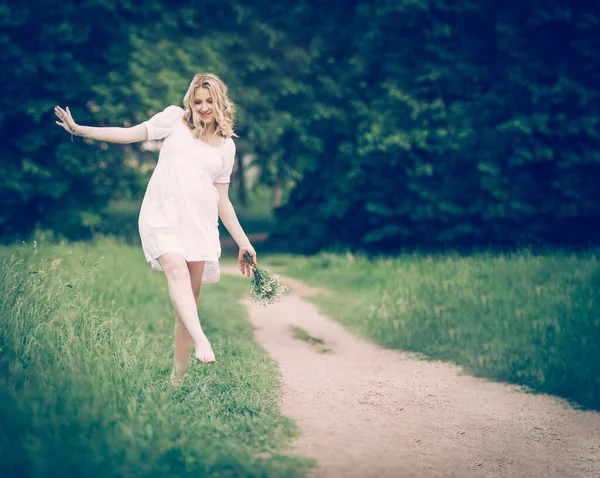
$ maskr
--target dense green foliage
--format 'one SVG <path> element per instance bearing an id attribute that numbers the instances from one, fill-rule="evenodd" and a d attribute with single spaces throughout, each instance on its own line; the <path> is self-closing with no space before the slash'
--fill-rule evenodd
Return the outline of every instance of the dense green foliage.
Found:
<path id="1" fill-rule="evenodd" d="M 252 327 L 245 316 L 244 308 L 231 297 L 248 293 L 247 279 L 223 277 L 220 283 L 203 288 L 200 309 L 203 326 L 214 347 L 218 362 L 210 366 L 192 363 L 182 389 L 169 386 L 174 318 L 163 275 L 149 269 L 138 249 L 107 240 L 86 244 L 40 245 L 35 255 L 31 246 L 0 249 L 0 424 L 0 475 L 7 478 L 28 476 L 145 477 L 213 476 L 218 477 L 295 477 L 303 475 L 309 460 L 285 454 L 296 426 L 278 410 L 279 382 L 276 364 L 254 341 Z"/>
<path id="2" fill-rule="evenodd" d="M 327 118 L 312 118 L 312 131 L 324 141 L 321 153 L 316 154 L 280 215 L 287 232 L 298 234 L 299 243 L 313 250 L 335 242 L 356 247 L 396 250 L 404 244 L 514 243 L 551 242 L 585 244 L 599 232 L 600 196 L 594 180 L 600 173 L 599 133 L 600 93 L 600 38 L 596 33 L 600 19 L 598 8 L 592 3 L 553 0 L 546 2 L 507 2 L 401 0 L 357 3 L 352 12 L 344 1 L 329 6 L 327 15 L 311 17 L 311 43 L 320 45 L 310 58 L 317 89 L 331 107 Z"/>
<path id="3" fill-rule="evenodd" d="M 211 70 L 224 78 L 238 107 L 238 155 L 252 153 L 261 169 L 261 183 L 292 191 L 288 202 L 278 213 L 281 236 L 296 237 L 296 247 L 315 249 L 334 244 L 387 251 L 409 244 L 505 244 L 547 242 L 584 245 L 598 237 L 600 198 L 594 179 L 600 174 L 600 63 L 599 10 L 592 2 L 514 2 L 427 0 L 331 0 L 325 4 L 303 1 L 292 4 L 262 0 L 201 4 L 184 1 L 118 2 L 112 0 L 78 3 L 67 1 L 56 5 L 40 0 L 24 4 L 10 3 L 0 9 L 1 92 L 6 104 L 0 116 L 0 127 L 10 140 L 4 150 L 0 190 L 5 202 L 0 215 L 0 237 L 22 235 L 38 225 L 72 235 L 93 231 L 102 219 L 101 211 L 110 199 L 139 198 L 155 157 L 136 146 L 121 147 L 70 140 L 53 122 L 52 106 L 69 104 L 78 122 L 95 125 L 126 125 L 142 121 L 171 103 L 179 104 L 194 72 Z"/>
<path id="4" fill-rule="evenodd" d="M 454 362 L 464 367 L 469 373 L 528 386 L 535 390 L 559 395 L 585 406 L 600 410 L 600 371 L 597 366 L 600 360 L 600 322 L 598 315 L 600 300 L 597 290 L 600 284 L 599 251 L 574 254 L 556 252 L 537 256 L 524 251 L 503 255 L 483 253 L 467 256 L 455 254 L 408 254 L 395 258 L 370 260 L 360 256 L 322 253 L 306 258 L 298 256 L 272 256 L 267 263 L 285 265 L 285 274 L 295 276 L 311 284 L 328 288 L 336 293 L 314 298 L 325 314 L 338 320 L 349 329 L 386 347 L 422 353 L 434 359 Z"/>
<path id="5" fill-rule="evenodd" d="M 0 114 L 0 127 L 6 140 L 3 150 L 0 189 L 3 205 L 0 215 L 0 232 L 3 237 L 26 234 L 33 226 L 52 227 L 66 233 L 73 232 L 81 225 L 92 226 L 97 220 L 95 207 L 104 203 L 113 195 L 119 178 L 127 179 L 122 152 L 69 141 L 69 136 L 54 124 L 53 108 L 56 104 L 69 105 L 81 124 L 92 123 L 92 116 L 98 109 L 93 85 L 101 84 L 111 72 L 128 61 L 128 40 L 132 18 L 139 22 L 147 21 L 158 10 L 157 2 L 147 2 L 144 11 L 140 13 L 131 2 L 106 0 L 97 2 L 5 2 L 0 10 L 1 35 L 0 85 L 4 106 Z M 100 114 L 93 117 L 100 125 L 105 118 Z"/>

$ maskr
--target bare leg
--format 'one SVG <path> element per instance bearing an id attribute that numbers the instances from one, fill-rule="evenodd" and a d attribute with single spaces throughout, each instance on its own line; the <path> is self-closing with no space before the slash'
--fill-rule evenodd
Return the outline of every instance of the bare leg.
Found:
<path id="1" fill-rule="evenodd" d="M 194 347 L 193 340 L 181 320 L 176 314 L 174 330 L 174 357 L 173 368 L 171 376 L 171 382 L 175 385 L 182 385 L 187 369 L 189 365 L 192 351 Z"/>
<path id="2" fill-rule="evenodd" d="M 174 338 L 174 364 L 171 378 L 171 382 L 175 385 L 182 385 L 190 360 L 191 353 L 193 349 L 194 345 L 192 338 L 178 314 L 176 313 L 175 317 Z M 187 266 L 190 276 L 191 285 L 197 308 L 198 304 L 202 277 L 204 269 L 204 262 L 187 262 Z"/>
<path id="3" fill-rule="evenodd" d="M 173 253 L 166 253 L 159 257 L 158 260 L 167 278 L 169 293 L 177 314 L 192 339 L 195 349 L 195 354 L 197 359 L 204 363 L 215 362 L 215 357 L 209 342 L 204 333 L 200 324 L 196 303 L 192 289 L 191 282 L 191 278 L 186 261 L 181 254 Z"/>

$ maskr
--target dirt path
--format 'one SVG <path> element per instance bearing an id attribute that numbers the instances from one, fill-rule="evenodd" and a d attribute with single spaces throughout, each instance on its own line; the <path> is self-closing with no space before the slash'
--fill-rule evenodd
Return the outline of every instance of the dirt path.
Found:
<path id="1" fill-rule="evenodd" d="M 512 386 L 463 375 L 459 367 L 446 363 L 421 361 L 401 352 L 385 350 L 355 337 L 335 322 L 321 315 L 315 306 L 302 298 L 318 292 L 291 278 L 281 278 L 291 288 L 280 304 L 267 308 L 248 305 L 257 340 L 278 361 L 283 380 L 282 411 L 301 426 L 301 436 L 295 442 L 295 452 L 313 458 L 319 463 L 314 475 L 318 477 L 527 477 L 600 477 L 600 413 L 576 411 L 561 400 L 548 396 L 523 393 Z M 331 354 L 318 353 L 318 348 L 304 341 L 293 338 L 290 325 L 301 327 L 312 336 L 323 339 Z M 223 267 L 223 273 L 235 272 L 235 268 Z"/>

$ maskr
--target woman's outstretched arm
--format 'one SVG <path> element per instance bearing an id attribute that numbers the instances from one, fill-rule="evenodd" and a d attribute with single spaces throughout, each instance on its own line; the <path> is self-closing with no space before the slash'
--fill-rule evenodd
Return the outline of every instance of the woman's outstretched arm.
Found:
<path id="1" fill-rule="evenodd" d="M 147 140 L 148 135 L 146 127 L 143 123 L 135 126 L 126 128 L 124 127 L 94 127 L 78 125 L 73 119 L 68 106 L 65 110 L 57 105 L 54 110 L 56 115 L 61 121 L 56 121 L 56 124 L 62 127 L 71 134 L 100 141 L 115 143 L 126 144 L 143 141 Z"/>

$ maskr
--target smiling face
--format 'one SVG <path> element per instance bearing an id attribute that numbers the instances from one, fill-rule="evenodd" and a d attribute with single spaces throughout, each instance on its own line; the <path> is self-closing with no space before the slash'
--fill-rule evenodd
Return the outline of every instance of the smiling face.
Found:
<path id="1" fill-rule="evenodd" d="M 213 103 L 214 101 L 208 88 L 202 87 L 197 89 L 194 94 L 194 107 L 195 111 L 200 117 L 203 123 L 208 127 L 212 126 L 215 120 L 213 108 Z"/>
<path id="2" fill-rule="evenodd" d="M 194 137 L 202 139 L 207 136 L 221 135 L 227 138 L 234 136 L 233 129 L 235 117 L 235 106 L 227 94 L 227 87 L 216 75 L 209 73 L 200 73 L 195 75 L 183 99 L 183 104 L 185 111 L 183 121 Z"/>

